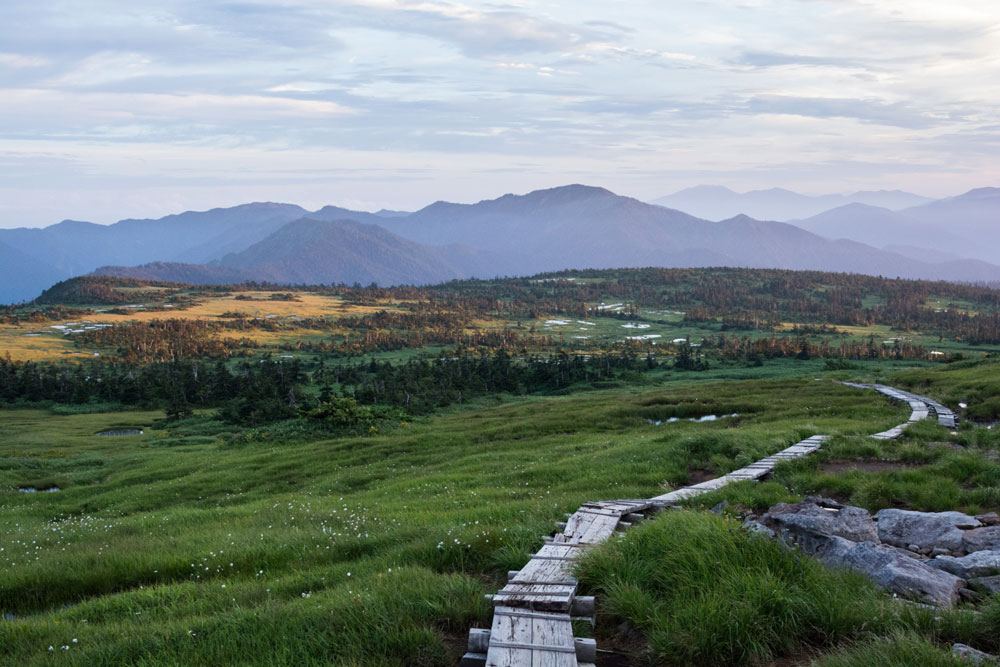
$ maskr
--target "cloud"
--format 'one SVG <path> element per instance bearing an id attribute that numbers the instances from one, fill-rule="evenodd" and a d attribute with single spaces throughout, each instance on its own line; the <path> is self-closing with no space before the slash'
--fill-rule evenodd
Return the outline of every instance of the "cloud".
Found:
<path id="1" fill-rule="evenodd" d="M 13 53 L 0 53 L 0 67 L 19 68 L 29 68 L 40 67 L 50 64 L 49 60 L 43 57 Z"/>
<path id="2" fill-rule="evenodd" d="M 452 44 L 467 56 L 477 57 L 531 53 L 549 53 L 571 50 L 592 42 L 613 39 L 603 26 L 578 26 L 514 8 L 479 8 L 460 3 L 393 0 L 345 0 L 339 3 L 346 12 L 343 18 L 354 24 L 396 32 L 418 34 Z"/>
<path id="3" fill-rule="evenodd" d="M 751 113 L 801 116 L 816 118 L 848 118 L 870 123 L 913 129 L 933 127 L 949 120 L 957 120 L 956 115 L 945 113 L 944 117 L 927 112 L 917 112 L 910 104 L 901 102 L 890 103 L 879 100 L 865 99 L 802 97 L 781 95 L 761 95 L 748 99 L 744 108 Z"/>
<path id="4" fill-rule="evenodd" d="M 76 119 L 76 126 L 87 127 L 106 123 L 129 124 L 145 121 L 228 123 L 241 120 L 271 120 L 305 118 L 326 118 L 356 113 L 356 110 L 329 101 L 297 99 L 277 96 L 245 95 L 122 93 L 117 94 L 94 92 L 70 94 L 55 90 L 37 89 L 8 89 L 3 91 L 5 103 L 0 109 L 0 116 L 7 128 L 19 126 L 16 121 L 31 117 L 33 124 L 49 118 L 57 124 L 67 123 L 63 111 L 71 106 L 70 117 Z"/>
<path id="5" fill-rule="evenodd" d="M 972 169 L 987 177 L 998 172 L 994 159 L 1000 115 L 1000 9 L 995 0 L 971 0 L 946 6 L 935 0 L 713 0 L 665 5 L 654 0 L 547 2 L 537 0 L 135 0 L 90 0 L 86 3 L 0 2 L 0 150 L 27 153 L 45 144 L 50 155 L 72 155 L 72 166 L 32 161 L 19 183 L 47 183 L 46 174 L 61 174 L 60 188 L 112 192 L 131 176 L 140 160 L 147 183 L 204 184 L 203 197 L 254 174 L 254 185 L 324 178 L 365 189 L 363 197 L 393 209 L 423 203 L 430 183 L 439 189 L 425 199 L 454 197 L 449 188 L 486 196 L 541 184 L 557 185 L 570 175 L 627 191 L 675 180 L 744 174 L 745 189 L 802 183 L 822 191 L 822 181 L 875 179 L 870 185 L 913 188 Z M 414 186 L 405 197 L 387 182 L 418 169 L 424 192 Z M 906 165 L 917 165 L 927 177 L 908 187 Z M 368 165 L 370 169 L 330 171 L 333 164 Z M 657 164 L 684 166 L 668 173 Z"/>
<path id="6" fill-rule="evenodd" d="M 737 64 L 763 68 L 787 66 L 812 66 L 863 69 L 870 66 L 857 59 L 832 56 L 827 57 L 821 56 L 812 56 L 774 52 L 760 52 L 748 51 L 740 54 L 733 62 Z"/>

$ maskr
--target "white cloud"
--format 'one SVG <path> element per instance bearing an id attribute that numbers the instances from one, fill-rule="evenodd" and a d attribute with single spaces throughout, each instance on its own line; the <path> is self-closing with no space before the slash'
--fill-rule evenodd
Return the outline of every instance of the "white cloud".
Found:
<path id="1" fill-rule="evenodd" d="M 40 67 L 50 64 L 49 60 L 45 58 L 14 53 L 0 53 L 0 67 L 19 68 L 25 68 Z"/>
<path id="2" fill-rule="evenodd" d="M 244 95 L 137 93 L 109 93 L 97 92 L 75 93 L 43 89 L 9 89 L 1 91 L 6 103 L 0 108 L 0 118 L 13 120 L 33 114 L 37 117 L 64 118 L 67 123 L 73 118 L 78 123 L 134 122 L 138 120 L 187 121 L 220 121 L 244 119 L 283 119 L 337 116 L 356 113 L 356 110 L 333 102 L 258 95 Z"/>
<path id="3" fill-rule="evenodd" d="M 87 3 L 2 3 L 0 11 L 0 150 L 31 153 L 33 146 L 71 157 L 70 161 L 14 159 L 17 169 L 0 161 L 0 174 L 24 187 L 18 210 L 26 209 L 33 183 L 58 181 L 65 190 L 110 192 L 136 174 L 139 157 L 147 188 L 159 178 L 177 188 L 196 187 L 176 174 L 197 174 L 198 202 L 216 192 L 260 191 L 314 198 L 322 188 L 293 190 L 295 178 L 322 180 L 332 202 L 352 196 L 401 209 L 436 198 L 486 197 L 507 191 L 580 180 L 651 198 L 699 182 L 723 182 L 746 189 L 779 185 L 834 192 L 861 186 L 960 190 L 952 185 L 973 173 L 1000 180 L 995 159 L 1000 123 L 1000 5 L 994 0 L 966 0 L 948 5 L 929 0 L 710 0 L 666 5 L 660 0 L 546 2 L 542 0 L 247 0 L 229 4 L 188 0 L 94 0 Z M 38 210 L 66 201 L 63 217 L 80 217 L 69 205 L 80 200 L 46 194 Z M 323 170 L 330 163 L 358 165 L 359 169 Z"/>

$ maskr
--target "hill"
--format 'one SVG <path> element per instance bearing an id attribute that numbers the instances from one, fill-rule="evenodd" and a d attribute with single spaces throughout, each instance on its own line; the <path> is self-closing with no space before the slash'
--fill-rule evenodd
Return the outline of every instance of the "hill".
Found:
<path id="1" fill-rule="evenodd" d="M 136 266 L 105 266 L 97 268 L 89 275 L 136 279 L 140 280 L 161 281 L 208 285 L 222 285 L 239 283 L 253 279 L 252 275 L 245 271 L 231 267 L 226 267 L 215 265 L 193 264 L 174 262 L 153 262 Z"/>

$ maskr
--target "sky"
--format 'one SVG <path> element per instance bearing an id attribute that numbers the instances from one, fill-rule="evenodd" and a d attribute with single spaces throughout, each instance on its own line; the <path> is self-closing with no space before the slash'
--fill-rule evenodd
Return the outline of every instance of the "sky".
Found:
<path id="1" fill-rule="evenodd" d="M 438 199 L 467 202 L 571 183 L 588 183 L 648 201 L 696 184 L 722 184 L 739 191 L 777 186 L 813 194 L 899 188 L 934 197 L 956 195 L 975 187 L 1000 185 L 1000 2 L 993 0 L 589 0 L 493 3 L 434 0 L 5 0 L 0 5 L 0 227 L 43 226 L 68 218 L 101 223 L 257 201 L 285 201 L 315 209 L 327 204 L 367 210 L 420 208 Z"/>

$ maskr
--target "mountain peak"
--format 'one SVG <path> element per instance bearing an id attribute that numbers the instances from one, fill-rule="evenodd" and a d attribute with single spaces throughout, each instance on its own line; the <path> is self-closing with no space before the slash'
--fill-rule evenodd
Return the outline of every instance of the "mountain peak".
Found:
<path id="1" fill-rule="evenodd" d="M 994 187 L 983 187 L 979 188 L 973 189 L 955 198 L 956 199 L 982 199 L 1000 197 L 1000 188 Z"/>
<path id="2" fill-rule="evenodd" d="M 720 222 L 729 223 L 748 223 L 759 222 L 755 219 L 745 214 L 739 214 L 737 215 Z"/>
<path id="3" fill-rule="evenodd" d="M 680 190 L 673 194 L 690 193 L 715 194 L 723 193 L 735 195 L 739 193 L 725 186 L 703 184 Z"/>
<path id="4" fill-rule="evenodd" d="M 496 201 L 514 199 L 545 205 L 562 204 L 571 201 L 596 197 L 616 197 L 614 193 L 602 187 L 589 186 L 581 184 L 571 184 L 545 189 L 536 190 L 523 195 L 507 194 L 501 197 Z"/>

